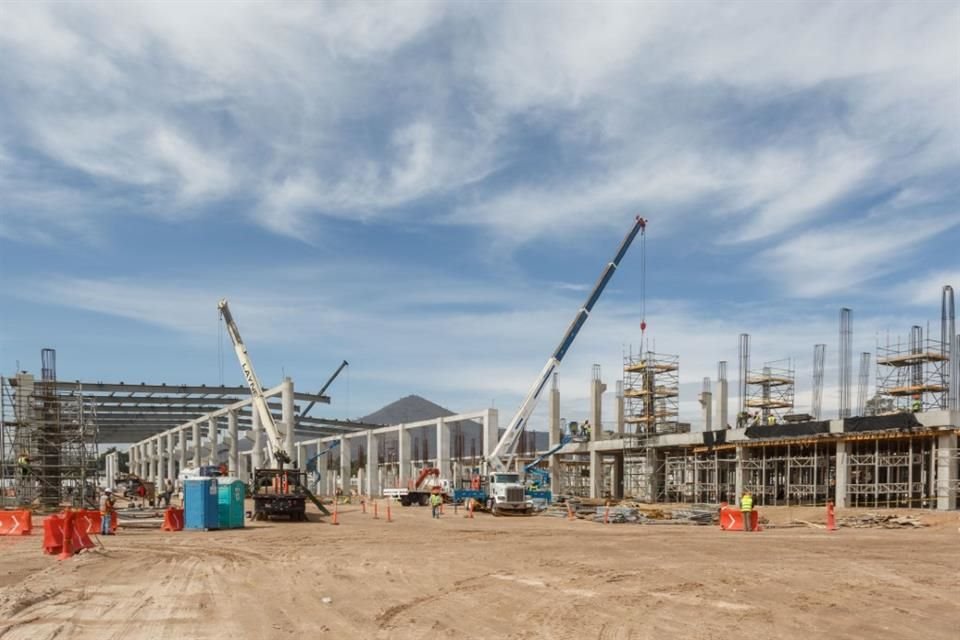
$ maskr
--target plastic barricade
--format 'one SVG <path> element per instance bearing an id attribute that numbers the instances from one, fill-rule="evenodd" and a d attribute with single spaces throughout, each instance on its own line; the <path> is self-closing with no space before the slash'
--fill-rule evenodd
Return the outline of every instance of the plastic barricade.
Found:
<path id="1" fill-rule="evenodd" d="M 20 510 L 16 511 L 0 511 L 0 536 L 13 535 L 29 535 L 32 530 L 32 513 L 28 510 Z"/>
<path id="2" fill-rule="evenodd" d="M 184 511 L 183 509 L 171 507 L 165 510 L 163 523 L 161 527 L 162 531 L 179 531 L 183 530 L 184 524 Z"/>
<path id="3" fill-rule="evenodd" d="M 43 544 L 43 551 L 48 554 L 58 554 L 61 559 L 65 559 L 82 550 L 96 546 L 85 529 L 85 525 L 77 526 L 78 516 L 83 515 L 82 511 L 77 513 L 66 511 L 64 513 L 50 516 L 43 520 L 44 535 Z"/>
<path id="4" fill-rule="evenodd" d="M 727 506 L 723 506 L 720 511 L 720 524 L 721 530 L 730 531 L 744 531 L 743 513 L 738 508 Z M 751 531 L 760 531 L 758 510 L 755 509 L 750 512 L 751 522 Z"/>
<path id="5" fill-rule="evenodd" d="M 74 522 L 74 526 L 82 530 L 88 535 L 99 535 L 102 530 L 102 514 L 97 510 L 78 510 L 73 512 L 75 516 Z M 115 511 L 111 513 L 111 533 L 116 533 L 118 517 Z"/>

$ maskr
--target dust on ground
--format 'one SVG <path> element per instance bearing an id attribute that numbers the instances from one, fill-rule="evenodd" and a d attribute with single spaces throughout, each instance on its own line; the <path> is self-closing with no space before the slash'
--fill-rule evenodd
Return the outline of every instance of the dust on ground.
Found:
<path id="1" fill-rule="evenodd" d="M 772 526 L 760 533 L 722 532 L 717 526 L 603 524 L 546 517 L 496 518 L 481 513 L 471 520 L 449 510 L 437 521 L 426 508 L 393 508 L 393 523 L 387 523 L 381 504 L 379 520 L 357 506 L 342 507 L 339 527 L 324 521 L 254 523 L 242 530 L 167 533 L 137 527 L 101 539 L 104 547 L 61 562 L 40 552 L 40 536 L 0 539 L 0 636 L 3 640 L 192 638 L 197 639 L 255 638 L 498 639 L 811 638 L 915 638 L 956 640 L 960 623 L 960 515 L 903 511 L 930 521 L 929 528 L 896 530 L 844 529 L 837 532 L 787 524 L 796 519 L 816 521 L 822 509 L 763 509 Z"/>

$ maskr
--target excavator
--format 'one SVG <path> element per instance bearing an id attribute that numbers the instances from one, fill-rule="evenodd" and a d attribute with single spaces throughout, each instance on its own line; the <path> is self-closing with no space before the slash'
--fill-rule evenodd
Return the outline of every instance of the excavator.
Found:
<path id="1" fill-rule="evenodd" d="M 329 511 L 307 486 L 306 471 L 284 467 L 292 461 L 289 452 L 285 451 L 283 441 L 273 416 L 269 409 L 261 384 L 255 372 L 247 350 L 231 313 L 226 299 L 220 299 L 218 306 L 242 369 L 243 375 L 251 393 L 253 410 L 257 411 L 267 436 L 267 447 L 273 462 L 273 467 L 255 469 L 253 481 L 254 520 L 266 520 L 273 516 L 284 516 L 293 521 L 307 520 L 305 506 L 308 499 L 325 515 L 329 515 Z M 292 429 L 295 425 L 287 425 Z"/>

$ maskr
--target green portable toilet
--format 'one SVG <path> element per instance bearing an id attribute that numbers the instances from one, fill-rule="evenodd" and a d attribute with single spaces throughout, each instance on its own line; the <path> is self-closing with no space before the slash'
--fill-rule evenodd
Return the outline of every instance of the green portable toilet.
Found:
<path id="1" fill-rule="evenodd" d="M 218 479 L 219 492 L 218 496 L 219 524 L 221 529 L 236 528 L 244 528 L 244 516 L 245 512 L 244 503 L 246 492 L 245 484 L 237 478 L 222 477 Z"/>

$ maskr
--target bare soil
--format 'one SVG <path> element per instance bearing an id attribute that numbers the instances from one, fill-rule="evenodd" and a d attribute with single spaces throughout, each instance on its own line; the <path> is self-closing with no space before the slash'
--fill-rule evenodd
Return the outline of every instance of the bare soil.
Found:
<path id="1" fill-rule="evenodd" d="M 960 515 L 899 511 L 929 519 L 934 526 L 913 530 L 844 529 L 833 533 L 809 527 L 776 527 L 797 519 L 823 522 L 821 509 L 764 509 L 773 526 L 758 533 L 723 532 L 714 526 L 603 524 L 546 517 L 497 519 L 481 513 L 471 520 L 450 511 L 435 521 L 427 508 L 393 508 L 394 523 L 385 520 L 381 502 L 380 520 L 354 506 L 342 507 L 339 527 L 325 521 L 253 523 L 244 530 L 165 533 L 158 530 L 128 529 L 102 540 L 104 548 L 61 561 L 41 553 L 38 531 L 28 538 L 0 538 L 0 637 L 4 640 L 84 639 L 359 638 L 557 639 L 738 638 L 914 638 L 956 640 L 960 629 Z"/>

